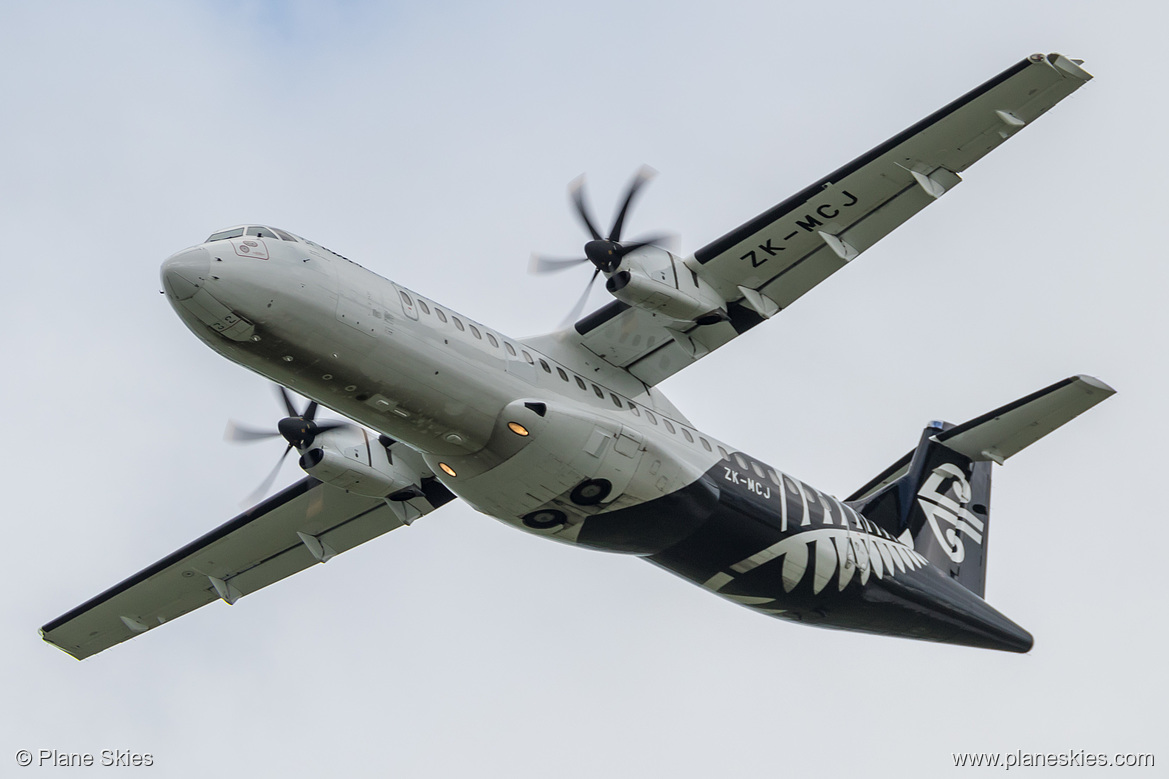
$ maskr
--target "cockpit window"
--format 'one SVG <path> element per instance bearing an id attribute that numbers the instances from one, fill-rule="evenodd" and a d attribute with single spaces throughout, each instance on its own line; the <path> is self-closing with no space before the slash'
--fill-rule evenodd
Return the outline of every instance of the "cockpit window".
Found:
<path id="1" fill-rule="evenodd" d="M 212 234 L 205 242 L 210 242 L 235 238 L 245 235 L 262 238 L 277 239 L 292 242 L 297 242 L 298 238 L 288 232 L 274 228 L 262 226 L 249 226 L 229 229 Z"/>
<path id="2" fill-rule="evenodd" d="M 206 242 L 211 242 L 243 236 L 245 228 L 240 227 L 212 234 L 207 240 Z"/>

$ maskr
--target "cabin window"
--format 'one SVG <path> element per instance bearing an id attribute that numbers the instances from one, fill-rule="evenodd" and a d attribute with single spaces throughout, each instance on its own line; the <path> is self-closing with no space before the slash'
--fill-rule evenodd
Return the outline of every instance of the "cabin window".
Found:
<path id="1" fill-rule="evenodd" d="M 722 458 L 727 460 L 731 459 L 727 451 L 723 446 L 719 445 L 718 450 Z"/>
<path id="2" fill-rule="evenodd" d="M 743 469 L 748 469 L 748 464 L 741 454 L 735 452 L 734 458 L 739 467 Z"/>
<path id="3" fill-rule="evenodd" d="M 688 442 L 694 443 L 694 439 L 690 432 L 686 428 L 682 428 L 683 435 Z"/>
<path id="4" fill-rule="evenodd" d="M 614 393 L 610 393 L 611 398 L 615 405 L 619 408 L 623 408 L 623 404 L 620 398 Z"/>
<path id="5" fill-rule="evenodd" d="M 647 408 L 646 412 L 646 416 L 652 424 L 657 425 L 658 423 L 656 418 L 652 412 L 651 413 Z"/>
<path id="6" fill-rule="evenodd" d="M 556 370 L 561 379 L 568 383 L 569 377 L 563 369 L 557 366 Z"/>
<path id="7" fill-rule="evenodd" d="M 700 437 L 700 441 L 705 450 L 709 452 L 713 450 L 709 442 L 704 438 Z"/>
<path id="8" fill-rule="evenodd" d="M 426 302 L 421 299 L 418 299 L 418 303 L 419 307 L 423 313 L 428 315 L 430 314 L 430 310 Z"/>
<path id="9" fill-rule="evenodd" d="M 593 384 L 592 388 L 595 394 L 600 398 L 604 399 L 604 392 L 597 385 Z"/>
<path id="10" fill-rule="evenodd" d="M 761 479 L 766 477 L 761 467 L 756 462 L 752 461 L 751 466 L 756 475 Z"/>
<path id="11" fill-rule="evenodd" d="M 517 353 L 514 347 L 508 342 L 504 342 L 505 347 L 508 353 L 512 356 L 517 356 Z"/>
<path id="12" fill-rule="evenodd" d="M 470 323 L 469 328 L 474 337 L 479 340 L 482 340 L 482 335 L 476 326 Z"/>
<path id="13" fill-rule="evenodd" d="M 527 363 L 534 365 L 534 360 L 530 354 L 526 350 L 522 350 L 522 355 Z"/>
<path id="14" fill-rule="evenodd" d="M 676 431 L 672 423 L 667 419 L 663 418 L 663 423 L 666 428 L 671 434 L 675 434 Z"/>
<path id="15" fill-rule="evenodd" d="M 539 362 L 543 370 L 547 373 L 551 374 L 551 368 L 547 362 L 543 359 L 540 359 Z"/>
<path id="16" fill-rule="evenodd" d="M 447 323 L 447 318 L 444 312 L 440 309 L 436 308 L 435 313 L 440 321 L 444 323 Z"/>
<path id="17" fill-rule="evenodd" d="M 635 416 L 640 417 L 640 412 L 638 408 L 634 403 L 630 402 L 628 405 L 630 410 Z"/>
<path id="18" fill-rule="evenodd" d="M 410 296 L 404 291 L 400 291 L 400 296 L 407 306 L 414 306 L 413 302 Z"/>
<path id="19" fill-rule="evenodd" d="M 487 334 L 487 338 L 491 345 L 495 348 L 499 348 L 499 343 L 495 336 L 489 332 Z"/>
<path id="20" fill-rule="evenodd" d="M 768 469 L 768 475 L 772 482 L 777 486 L 782 486 L 780 481 L 776 473 L 773 469 Z"/>
<path id="21" fill-rule="evenodd" d="M 581 390 L 587 391 L 587 387 L 584 381 L 578 376 L 574 376 L 576 383 Z"/>
<path id="22" fill-rule="evenodd" d="M 456 316 L 452 316 L 453 324 L 454 322 L 456 329 L 464 332 L 465 328 L 461 320 Z"/>

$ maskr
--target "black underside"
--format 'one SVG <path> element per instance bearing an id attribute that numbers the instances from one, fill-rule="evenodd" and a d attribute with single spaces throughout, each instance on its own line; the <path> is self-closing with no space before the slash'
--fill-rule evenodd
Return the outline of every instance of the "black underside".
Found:
<path id="1" fill-rule="evenodd" d="M 956 581 L 923 560 L 917 567 L 896 565 L 861 565 L 845 571 L 849 537 L 880 545 L 888 551 L 896 542 L 876 527 L 841 521 L 839 512 L 816 505 L 814 490 L 805 503 L 792 499 L 792 489 L 787 490 L 787 526 L 783 528 L 778 503 L 782 490 L 761 490 L 758 484 L 737 484 L 724 477 L 729 470 L 722 463 L 682 490 L 636 506 L 593 516 L 584 523 L 577 541 L 593 548 L 637 554 L 687 580 L 717 590 L 719 594 L 779 618 L 825 627 L 1020 652 L 1029 651 L 1033 637 Z M 787 551 L 754 566 L 743 564 L 776 544 Z M 834 571 L 827 579 L 816 580 L 817 569 Z M 808 560 L 803 568 L 787 562 L 789 557 Z"/>

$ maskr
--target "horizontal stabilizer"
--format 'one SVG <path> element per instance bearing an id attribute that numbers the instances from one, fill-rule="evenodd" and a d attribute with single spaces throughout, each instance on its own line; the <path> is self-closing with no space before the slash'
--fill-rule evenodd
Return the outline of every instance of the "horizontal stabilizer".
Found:
<path id="1" fill-rule="evenodd" d="M 1114 389 L 1094 377 L 1079 375 L 1067 379 L 970 421 L 935 435 L 934 440 L 974 461 L 991 461 L 1000 463 L 1115 393 Z"/>
<path id="2" fill-rule="evenodd" d="M 1001 465 L 1005 460 L 1113 394 L 1115 390 L 1095 377 L 1081 375 L 1071 377 L 960 425 L 946 428 L 935 423 L 932 440 L 975 461 L 991 461 Z M 849 502 L 864 501 L 907 474 L 915 451 L 913 449 L 847 498 Z"/>

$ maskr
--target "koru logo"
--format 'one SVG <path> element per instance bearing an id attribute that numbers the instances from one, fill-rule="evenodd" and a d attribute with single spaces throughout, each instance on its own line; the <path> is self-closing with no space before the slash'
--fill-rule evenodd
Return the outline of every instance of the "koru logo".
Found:
<path id="1" fill-rule="evenodd" d="M 975 544 L 981 545 L 985 526 L 983 521 L 964 507 L 971 499 L 971 485 L 962 470 L 952 463 L 945 463 L 935 468 L 918 492 L 918 501 L 935 536 L 953 562 L 961 563 L 965 557 L 964 534 Z"/>

